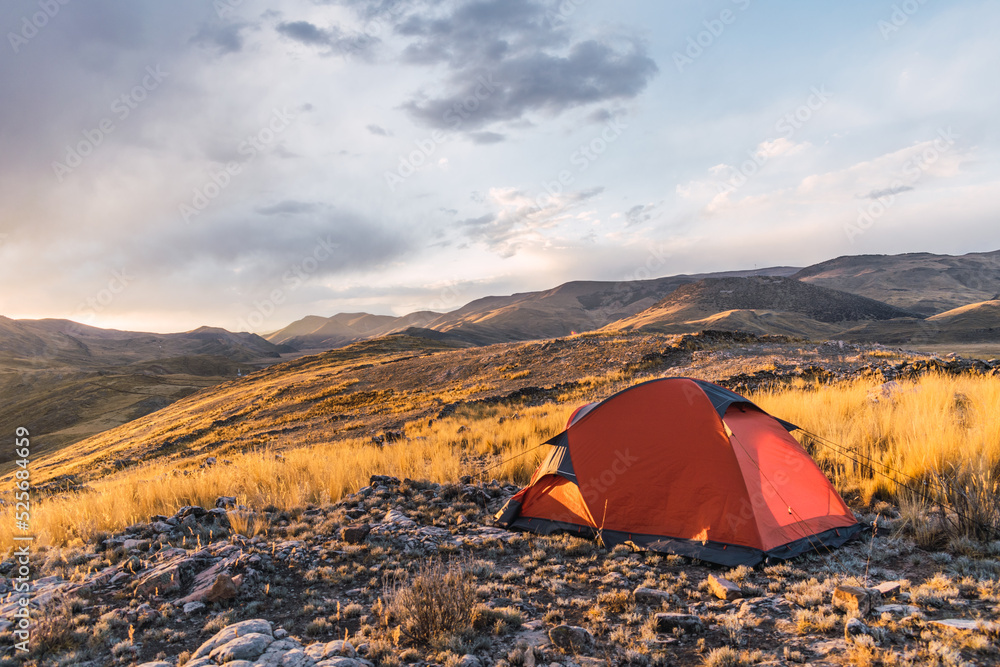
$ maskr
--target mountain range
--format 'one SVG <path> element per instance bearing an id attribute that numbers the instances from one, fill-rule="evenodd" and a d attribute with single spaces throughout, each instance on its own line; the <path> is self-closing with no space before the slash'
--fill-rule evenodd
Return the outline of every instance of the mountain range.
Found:
<path id="1" fill-rule="evenodd" d="M 557 338 L 585 332 L 679 334 L 711 329 L 740 330 L 756 334 L 780 334 L 814 340 L 831 339 L 899 345 L 996 344 L 1000 339 L 1000 251 L 955 256 L 927 254 L 845 256 L 808 267 L 773 267 L 759 270 L 671 276 L 637 281 L 572 281 L 548 290 L 479 298 L 449 313 L 420 311 L 399 317 L 361 313 L 306 317 L 265 336 L 205 326 L 185 333 L 163 334 L 108 330 L 59 319 L 25 320 L 0 319 L 0 430 L 10 431 L 29 422 L 40 436 L 40 447 L 57 449 L 155 411 L 197 391 L 290 357 L 320 352 L 387 335 L 404 334 L 452 348 Z"/>

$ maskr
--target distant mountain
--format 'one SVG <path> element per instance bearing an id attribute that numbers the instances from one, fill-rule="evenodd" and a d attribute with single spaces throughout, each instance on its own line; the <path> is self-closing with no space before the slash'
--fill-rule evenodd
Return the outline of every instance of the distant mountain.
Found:
<path id="1" fill-rule="evenodd" d="M 401 331 L 411 327 L 421 327 L 438 318 L 441 314 L 428 311 L 420 311 L 402 317 L 382 316 L 365 313 L 343 313 L 327 318 L 316 316 L 307 316 L 265 337 L 270 343 L 284 344 L 297 349 L 329 349 L 343 346 L 357 341 L 381 336 Z"/>
<path id="2" fill-rule="evenodd" d="M 508 296 L 490 296 L 477 299 L 454 311 L 442 315 L 423 311 L 397 318 L 370 315 L 363 313 L 339 314 L 329 318 L 307 317 L 265 337 L 269 342 L 284 343 L 303 349 L 321 349 L 342 346 L 362 339 L 400 332 L 412 327 L 446 333 L 449 340 L 478 345 L 558 337 L 600 328 L 611 322 L 644 310 L 682 285 L 709 277 L 786 276 L 799 272 L 799 267 L 772 267 L 758 270 L 671 276 L 657 279 L 615 282 L 601 281 L 572 281 L 549 290 L 513 294 Z"/>
<path id="3" fill-rule="evenodd" d="M 606 326 L 607 330 L 640 330 L 673 333 L 711 328 L 742 329 L 757 333 L 780 333 L 809 336 L 834 334 L 839 328 L 822 325 L 875 320 L 887 320 L 903 317 L 916 317 L 913 313 L 867 298 L 805 283 L 790 278 L 757 276 L 742 278 L 711 278 L 681 286 L 653 306 L 630 317 L 621 319 Z"/>
<path id="4" fill-rule="evenodd" d="M 280 352 L 292 349 L 275 345 L 252 333 L 232 333 L 223 329 L 204 327 L 186 333 L 160 334 L 102 329 L 60 319 L 16 320 L 0 316 L 0 431 L 11 432 L 18 426 L 26 426 L 36 438 L 36 453 L 64 446 L 162 408 L 187 395 L 278 360 Z M 13 458 L 13 450 L 0 451 L 0 465 Z"/>
<path id="5" fill-rule="evenodd" d="M 174 357 L 207 355 L 221 357 L 231 361 L 242 362 L 271 358 L 276 360 L 283 348 L 255 334 L 247 333 L 233 333 L 220 328 L 202 327 L 189 332 L 169 334 L 134 332 L 98 328 L 63 319 L 15 320 L 0 316 L 0 363 L 34 365 L 53 363 L 64 363 L 89 367 L 99 367 L 143 362 Z"/>
<path id="6" fill-rule="evenodd" d="M 995 298 L 1000 292 L 1000 251 L 955 256 L 926 253 L 916 253 L 896 255 L 864 255 L 840 257 L 805 268 L 792 276 L 801 281 L 868 297 L 924 315 L 933 315 L 962 306 Z"/>

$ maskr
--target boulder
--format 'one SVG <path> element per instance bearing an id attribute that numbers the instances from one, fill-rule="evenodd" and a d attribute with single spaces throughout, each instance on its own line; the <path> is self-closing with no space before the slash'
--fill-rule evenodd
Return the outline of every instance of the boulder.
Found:
<path id="1" fill-rule="evenodd" d="M 183 605 L 183 613 L 187 615 L 192 615 L 200 612 L 205 610 L 206 606 L 203 602 L 197 601 L 192 601 L 194 602 L 189 602 Z"/>
<path id="2" fill-rule="evenodd" d="M 573 652 L 573 653 L 592 650 L 594 643 L 594 639 L 592 634 L 585 628 L 563 624 L 555 627 L 549 630 L 549 639 L 555 646 L 566 652 Z"/>
<path id="3" fill-rule="evenodd" d="M 235 638 L 217 647 L 208 655 L 209 659 L 221 664 L 238 660 L 255 660 L 263 654 L 274 640 L 272 634 L 256 633 L 250 633 Z"/>
<path id="4" fill-rule="evenodd" d="M 696 633 L 702 631 L 704 626 L 701 620 L 697 615 L 678 613 L 657 613 L 654 617 L 655 628 L 657 632 L 672 632 L 676 629 L 679 628 L 689 633 Z"/>
<path id="5" fill-rule="evenodd" d="M 742 591 L 739 585 L 722 577 L 717 577 L 710 573 L 707 579 L 711 592 L 720 599 L 725 600 L 735 600 L 743 597 Z"/>
<path id="6" fill-rule="evenodd" d="M 371 531 L 371 526 L 368 524 L 355 524 L 357 525 L 346 526 L 341 529 L 341 538 L 349 544 L 360 544 L 366 539 Z"/>
<path id="7" fill-rule="evenodd" d="M 214 649 L 225 644 L 235 638 L 250 634 L 264 634 L 273 638 L 272 624 L 268 621 L 263 619 L 250 619 L 225 627 L 200 646 L 192 657 L 197 658 L 208 657 Z"/>
<path id="8" fill-rule="evenodd" d="M 857 610 L 860 616 L 867 616 L 872 610 L 875 601 L 873 593 L 878 594 L 875 591 L 854 586 L 841 585 L 836 588 L 833 593 L 833 604 L 837 607 L 849 610 Z"/>
<path id="9" fill-rule="evenodd" d="M 647 588 L 640 586 L 634 590 L 633 595 L 636 602 L 658 606 L 664 601 L 669 601 L 672 597 L 671 593 L 657 589 Z"/>

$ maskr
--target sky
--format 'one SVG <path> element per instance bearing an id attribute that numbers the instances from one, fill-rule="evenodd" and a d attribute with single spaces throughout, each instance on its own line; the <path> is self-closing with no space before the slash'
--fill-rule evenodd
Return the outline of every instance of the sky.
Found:
<path id="1" fill-rule="evenodd" d="M 551 288 L 567 280 L 630 280 L 678 274 L 812 264 L 842 255 L 929 252 L 958 254 L 999 249 L 1000 178 L 998 2 L 920 0 L 840 2 L 528 0 L 6 0 L 0 10 L 0 315 L 15 318 L 65 318 L 100 327 L 173 333 L 207 325 L 261 333 L 278 329 L 303 316 L 355 312 L 401 315 L 418 310 L 449 311 L 482 296 Z"/>

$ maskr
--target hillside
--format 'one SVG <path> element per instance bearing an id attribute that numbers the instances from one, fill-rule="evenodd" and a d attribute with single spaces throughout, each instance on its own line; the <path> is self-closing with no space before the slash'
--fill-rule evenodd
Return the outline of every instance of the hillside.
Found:
<path id="1" fill-rule="evenodd" d="M 27 426 L 38 438 L 39 452 L 52 451 L 159 409 L 194 392 L 262 365 L 275 362 L 284 349 L 250 333 L 232 333 L 222 329 L 203 327 L 187 333 L 159 334 L 100 329 L 65 320 L 16 320 L 0 317 L 0 412 L 0 430 L 11 433 L 18 426 Z M 14 455 L 9 449 L 0 451 L 0 470 L 5 470 Z"/>
<path id="2" fill-rule="evenodd" d="M 991 299 L 1000 294 L 1000 251 L 955 256 L 918 253 L 895 255 L 868 255 L 844 256 L 804 268 L 792 276 L 801 281 L 869 297 L 897 307 L 924 315 L 933 315 L 965 305 Z"/>
<path id="3" fill-rule="evenodd" d="M 607 330 L 640 330 L 670 332 L 696 331 L 705 328 L 748 329 L 756 333 L 778 333 L 811 337 L 828 337 L 843 329 L 846 322 L 889 320 L 913 314 L 864 297 L 808 284 L 790 278 L 757 276 L 744 278 L 711 278 L 681 286 L 665 298 L 646 310 L 608 325 Z"/>
<path id="4" fill-rule="evenodd" d="M 612 321 L 640 312 L 682 285 L 709 277 L 761 275 L 786 276 L 798 271 L 797 267 L 772 267 L 758 270 L 671 276 L 657 279 L 614 282 L 602 281 L 572 281 L 548 290 L 487 297 L 474 300 L 456 310 L 443 314 L 421 311 L 397 318 L 370 315 L 365 313 L 340 314 L 327 318 L 309 316 L 265 337 L 272 343 L 285 343 L 301 349 L 327 349 L 364 339 L 402 331 L 414 327 L 447 333 L 450 340 L 479 345 L 550 338 L 598 329 Z"/>

